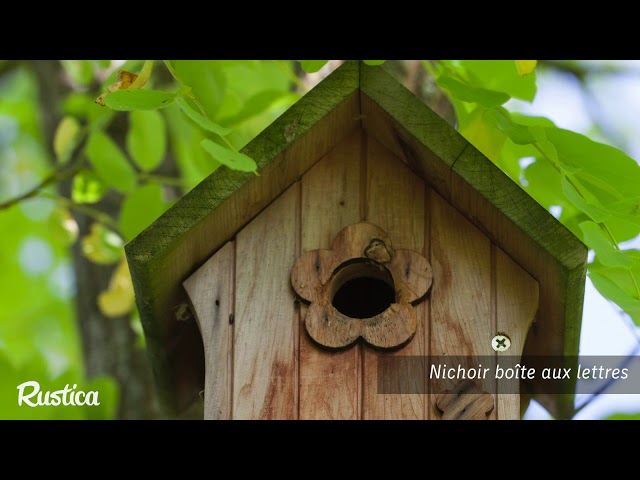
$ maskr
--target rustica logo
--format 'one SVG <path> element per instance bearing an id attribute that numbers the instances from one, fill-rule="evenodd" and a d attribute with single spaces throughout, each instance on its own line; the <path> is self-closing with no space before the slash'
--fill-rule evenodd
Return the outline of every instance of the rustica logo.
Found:
<path id="1" fill-rule="evenodd" d="M 18 392 L 18 405 L 22 406 L 23 403 L 30 407 L 45 406 L 81 406 L 85 405 L 96 406 L 100 405 L 98 398 L 98 391 L 93 391 L 85 392 L 80 390 L 76 390 L 78 384 L 74 384 L 71 389 L 68 383 L 63 389 L 51 392 L 50 391 L 42 392 L 38 381 L 27 381 L 17 386 Z M 35 401 L 31 400 L 35 397 Z"/>

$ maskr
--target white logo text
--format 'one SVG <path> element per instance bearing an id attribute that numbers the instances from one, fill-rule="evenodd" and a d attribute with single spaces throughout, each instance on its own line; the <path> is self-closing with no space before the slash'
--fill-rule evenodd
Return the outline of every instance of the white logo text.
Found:
<path id="1" fill-rule="evenodd" d="M 73 384 L 71 389 L 68 383 L 63 389 L 52 392 L 48 391 L 44 392 L 40 391 L 40 384 L 36 381 L 26 381 L 18 386 L 18 405 L 21 406 L 23 402 L 30 407 L 45 406 L 57 406 L 61 405 L 68 406 L 78 406 L 89 405 L 96 406 L 100 405 L 98 398 L 98 391 L 93 391 L 85 392 L 80 390 L 76 391 L 77 384 Z M 35 397 L 35 402 L 31 399 Z"/>

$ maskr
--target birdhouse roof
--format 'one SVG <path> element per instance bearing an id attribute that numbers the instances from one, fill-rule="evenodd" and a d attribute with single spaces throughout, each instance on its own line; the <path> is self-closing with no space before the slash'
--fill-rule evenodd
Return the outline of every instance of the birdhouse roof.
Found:
<path id="1" fill-rule="evenodd" d="M 182 282 L 337 144 L 356 129 L 361 129 L 378 140 L 539 282 L 540 299 L 537 319 L 527 339 L 524 355 L 576 356 L 578 351 L 586 271 L 587 247 L 453 128 L 383 69 L 354 61 L 345 63 L 292 106 L 241 151 L 256 161 L 261 176 L 219 168 L 183 197 L 125 247 L 153 371 L 163 404 L 174 412 L 184 410 L 196 400 L 204 378 L 203 346 L 196 322 L 185 320 L 186 298 Z M 573 407 L 567 396 L 549 396 L 533 392 L 537 399 L 558 416 L 563 416 Z"/>

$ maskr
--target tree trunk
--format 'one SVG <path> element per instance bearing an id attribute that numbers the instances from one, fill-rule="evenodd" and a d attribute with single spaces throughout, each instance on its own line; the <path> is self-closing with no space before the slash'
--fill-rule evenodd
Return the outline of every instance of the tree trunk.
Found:
<path id="1" fill-rule="evenodd" d="M 80 242 L 76 242 L 72 249 L 72 253 L 77 290 L 75 308 L 82 344 L 86 375 L 88 379 L 105 374 L 115 378 L 119 386 L 120 397 L 116 418 L 125 419 L 143 419 L 160 418 L 160 414 L 154 388 L 148 359 L 145 351 L 136 347 L 136 334 L 131 328 L 128 316 L 113 318 L 105 317 L 97 307 L 98 294 L 107 289 L 114 267 L 94 264 L 85 258 L 81 252 Z M 47 145 L 51 151 L 55 130 L 61 118 L 61 101 L 70 90 L 64 79 L 64 73 L 58 61 L 32 61 L 31 66 L 37 77 L 43 117 L 43 126 Z M 121 195 L 111 192 L 94 207 L 117 219 L 122 201 Z M 125 116 L 120 113 L 110 130 L 113 139 L 123 148 L 126 129 Z M 85 216 L 74 212 L 81 236 L 86 235 L 93 220 Z M 69 198 L 71 182 L 67 181 L 60 185 L 61 194 Z"/>

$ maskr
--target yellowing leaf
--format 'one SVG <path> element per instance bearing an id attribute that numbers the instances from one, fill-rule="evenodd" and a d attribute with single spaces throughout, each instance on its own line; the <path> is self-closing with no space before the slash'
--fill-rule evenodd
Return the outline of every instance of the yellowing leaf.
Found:
<path id="1" fill-rule="evenodd" d="M 100 310 L 106 317 L 117 317 L 127 314 L 133 309 L 135 301 L 134 292 L 128 267 L 126 260 L 123 257 L 114 271 L 109 283 L 109 288 L 98 295 L 97 303 Z"/>
<path id="2" fill-rule="evenodd" d="M 525 76 L 530 74 L 534 71 L 537 64 L 537 60 L 515 60 L 516 65 L 518 69 L 519 76 Z"/>
<path id="3" fill-rule="evenodd" d="M 117 77 L 116 81 L 107 88 L 107 92 L 102 93 L 96 100 L 96 104 L 97 103 L 102 106 L 105 106 L 104 99 L 108 94 L 113 92 L 131 87 L 136 80 L 139 75 L 124 70 L 120 70 Z M 138 86 L 138 88 L 142 87 L 144 84 Z"/>
<path id="4" fill-rule="evenodd" d="M 56 156 L 61 165 L 67 163 L 79 141 L 81 130 L 80 126 L 74 118 L 66 115 L 59 124 L 56 130 L 53 142 L 53 148 Z"/>
<path id="5" fill-rule="evenodd" d="M 83 255 L 94 263 L 101 264 L 112 264 L 118 261 L 121 256 L 124 243 L 120 236 L 98 223 L 93 223 L 90 229 L 90 233 L 82 238 L 81 245 Z"/>
<path id="6" fill-rule="evenodd" d="M 64 247 L 71 246 L 76 240 L 79 233 L 79 228 L 76 221 L 70 213 L 68 209 L 61 207 L 57 207 L 52 212 L 49 221 L 49 232 L 52 238 L 60 242 Z"/>

